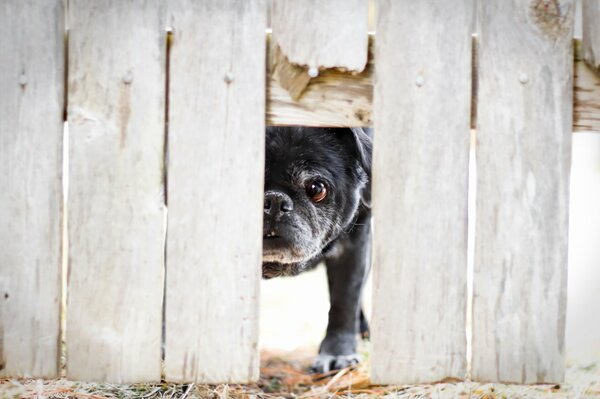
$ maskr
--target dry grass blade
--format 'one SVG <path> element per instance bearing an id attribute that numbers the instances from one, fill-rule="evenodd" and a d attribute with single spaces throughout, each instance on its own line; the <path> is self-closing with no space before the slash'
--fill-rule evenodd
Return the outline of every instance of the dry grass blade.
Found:
<path id="1" fill-rule="evenodd" d="M 281 398 L 324 399 L 352 398 L 369 399 L 379 398 L 400 399 L 510 399 L 514 398 L 549 399 L 600 399 L 600 367 L 573 367 L 568 370 L 567 377 L 568 382 L 562 385 L 530 385 L 484 384 L 466 381 L 447 381 L 435 384 L 396 386 L 375 386 L 370 383 L 366 364 L 322 374 L 312 374 L 308 372 L 309 362 L 298 361 L 292 354 L 292 360 L 277 356 L 263 356 L 260 380 L 256 384 L 244 385 L 231 384 L 226 385 L 176 384 L 165 383 L 124 385 L 81 383 L 64 380 L 28 380 L 0 379 L 0 398 L 47 399 L 198 399 L 202 398 L 215 399 L 233 398 L 248 399 L 277 399 Z"/>

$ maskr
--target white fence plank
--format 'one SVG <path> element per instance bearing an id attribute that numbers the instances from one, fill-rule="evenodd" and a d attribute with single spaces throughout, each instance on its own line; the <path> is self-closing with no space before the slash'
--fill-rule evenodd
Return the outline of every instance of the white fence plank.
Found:
<path id="1" fill-rule="evenodd" d="M 379 2 L 376 46 L 377 72 L 374 101 L 375 120 L 373 186 L 374 242 L 373 265 L 374 269 L 372 339 L 372 380 L 378 383 L 416 383 L 441 380 L 447 377 L 464 378 L 466 373 L 466 337 L 465 332 L 467 252 L 467 198 L 471 81 L 471 24 L 473 8 L 472 0 L 447 2 L 443 0 L 413 2 L 386 0 Z"/>
<path id="2" fill-rule="evenodd" d="M 114 382 L 136 382 L 161 380 L 161 334 L 164 252 L 164 194 L 163 176 L 166 42 L 162 0 L 140 1 L 101 0 L 97 1 L 74 1 L 70 2 L 69 71 L 70 180 L 69 213 L 70 265 L 68 287 L 67 328 L 68 378 L 80 380 L 104 380 Z"/>
<path id="3" fill-rule="evenodd" d="M 64 84 L 64 13 L 62 1 L 6 0 L 0 6 L 0 242 L 0 350 L 0 376 L 30 376 L 52 378 L 58 374 L 61 253 L 61 207 L 62 193 L 61 178 Z"/>
<path id="4" fill-rule="evenodd" d="M 596 0 L 582 0 L 582 8 L 583 12 L 582 25 L 583 47 L 583 56 L 587 63 L 595 68 L 600 69 L 600 1 Z"/>
<path id="5" fill-rule="evenodd" d="M 568 222 L 568 198 L 572 116 L 572 48 L 573 2 L 569 0 L 523 2 L 519 0 L 493 0 L 479 3 L 478 135 L 477 150 L 478 174 L 473 317 L 473 346 L 472 375 L 475 380 L 529 383 L 560 382 L 563 378 Z"/>
<path id="6" fill-rule="evenodd" d="M 314 0 L 299 1 L 295 0 L 275 0 L 272 6 L 272 21 L 273 39 L 289 62 L 300 65 L 317 68 L 330 68 L 337 67 L 359 72 L 363 70 L 367 62 L 368 34 L 368 0 L 330 0 L 326 1 Z"/>
<path id="7" fill-rule="evenodd" d="M 200 2 L 193 0 L 173 0 L 171 13 L 173 34 L 170 68 L 169 115 L 168 208 L 165 371 L 168 381 L 242 382 L 258 379 L 258 288 L 261 270 L 265 93 L 265 38 L 266 14 L 264 1 L 209 0 Z"/>

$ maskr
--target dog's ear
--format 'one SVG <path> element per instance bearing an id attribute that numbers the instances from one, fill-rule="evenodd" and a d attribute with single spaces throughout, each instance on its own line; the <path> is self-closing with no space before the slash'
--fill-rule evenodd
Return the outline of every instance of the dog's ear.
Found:
<path id="1" fill-rule="evenodd" d="M 355 155 L 357 159 L 358 164 L 365 174 L 367 179 L 366 184 L 361 193 L 361 203 L 367 208 L 371 208 L 371 174 L 372 152 L 372 140 L 373 130 L 370 128 L 362 128 L 359 127 L 355 128 L 350 128 L 352 138 L 352 142 L 351 144 L 354 148 Z"/>
<path id="2" fill-rule="evenodd" d="M 357 158 L 360 165 L 370 178 L 371 174 L 372 146 L 372 129 L 370 128 L 352 127 L 354 128 L 350 128 L 354 140 L 354 144 Z"/>

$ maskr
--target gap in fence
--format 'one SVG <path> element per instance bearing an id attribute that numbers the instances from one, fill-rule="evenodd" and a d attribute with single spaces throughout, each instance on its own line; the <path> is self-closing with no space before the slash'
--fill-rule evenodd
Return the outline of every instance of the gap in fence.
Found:
<path id="1" fill-rule="evenodd" d="M 304 356 L 308 349 L 316 350 L 325 333 L 329 303 L 327 295 L 327 278 L 324 266 L 322 265 L 313 270 L 291 279 L 273 279 L 261 283 L 261 349 L 269 352 L 273 351 Z M 467 344 L 467 370 L 466 379 L 470 378 L 471 366 L 472 312 L 473 288 L 473 266 L 474 256 L 476 189 L 477 175 L 475 147 L 476 143 L 476 131 L 470 130 L 468 204 L 467 290 L 466 323 L 465 333 Z M 363 296 L 363 307 L 369 320 L 372 313 L 372 269 L 365 285 Z M 309 297 L 301 296 L 309 292 Z M 364 349 L 368 350 L 367 344 Z M 297 322 L 293 323 L 294 318 Z"/>
<path id="2" fill-rule="evenodd" d="M 69 248 L 68 231 L 68 214 L 67 209 L 68 203 L 69 181 L 68 177 L 69 165 L 69 135 L 68 124 L 65 120 L 63 126 L 62 173 L 62 188 L 63 192 L 62 203 L 62 225 L 61 268 L 60 325 L 61 331 L 59 335 L 60 339 L 59 352 L 59 372 L 61 377 L 65 377 L 66 373 L 66 315 L 67 297 L 69 258 L 68 252 Z M 65 112 L 65 118 L 66 120 L 66 110 Z"/>

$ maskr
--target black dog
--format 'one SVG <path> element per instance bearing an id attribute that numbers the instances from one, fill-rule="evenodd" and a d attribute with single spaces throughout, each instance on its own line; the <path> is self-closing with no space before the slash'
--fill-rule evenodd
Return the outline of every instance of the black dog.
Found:
<path id="1" fill-rule="evenodd" d="M 324 259 L 327 269 L 331 305 L 327 332 L 313 366 L 314 372 L 324 372 L 345 367 L 359 361 L 356 351 L 358 331 L 368 335 L 368 327 L 360 307 L 361 291 L 368 270 L 370 241 L 370 173 L 372 141 L 369 130 L 358 128 L 268 127 L 266 133 L 266 150 L 263 243 L 263 277 L 290 276 L 311 269 Z"/>

